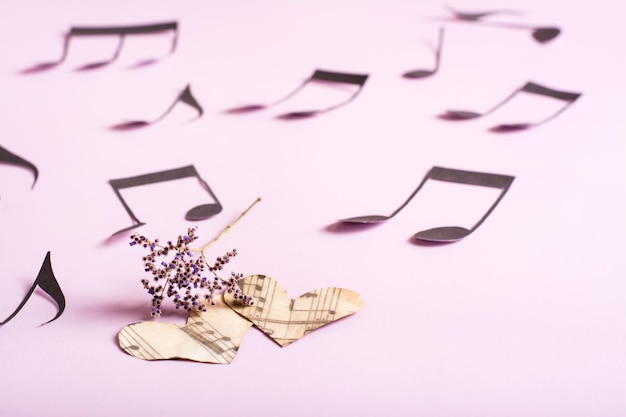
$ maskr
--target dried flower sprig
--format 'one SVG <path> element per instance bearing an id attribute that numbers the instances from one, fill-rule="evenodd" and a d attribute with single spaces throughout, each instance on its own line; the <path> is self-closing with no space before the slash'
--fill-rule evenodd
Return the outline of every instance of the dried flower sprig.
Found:
<path id="1" fill-rule="evenodd" d="M 143 288 L 152 296 L 151 317 L 160 317 L 162 310 L 163 294 L 167 295 L 174 303 L 176 309 L 205 312 L 207 304 L 215 306 L 214 295 L 226 292 L 233 294 L 245 305 L 251 305 L 255 302 L 252 297 L 243 293 L 236 282 L 242 278 L 244 274 L 232 272 L 229 278 L 225 279 L 219 276 L 217 272 L 223 270 L 225 266 L 237 253 L 236 248 L 215 259 L 212 266 L 206 261 L 205 250 L 225 233 L 258 202 L 259 198 L 215 238 L 200 250 L 190 248 L 190 244 L 198 239 L 196 232 L 198 227 L 188 228 L 187 235 L 180 235 L 175 242 L 169 241 L 165 244 L 160 244 L 158 239 L 151 240 L 145 236 L 136 233 L 131 236 L 130 246 L 141 246 L 151 252 L 142 258 L 144 265 L 144 271 L 150 274 L 152 279 L 142 279 Z M 213 277 L 206 277 L 208 271 Z M 194 258 L 194 253 L 200 254 Z M 165 259 L 159 262 L 157 258 Z"/>

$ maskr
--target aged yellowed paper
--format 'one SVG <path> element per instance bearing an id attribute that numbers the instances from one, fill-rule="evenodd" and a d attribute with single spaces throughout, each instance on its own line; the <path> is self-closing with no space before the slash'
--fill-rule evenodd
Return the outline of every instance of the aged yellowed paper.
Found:
<path id="1" fill-rule="evenodd" d="M 348 289 L 329 287 L 312 290 L 293 300 L 287 292 L 278 282 L 267 276 L 261 275 L 253 275 L 242 278 L 238 283 L 244 294 L 254 296 L 254 304 L 250 306 L 244 305 L 236 300 L 232 294 L 225 294 L 224 298 L 227 304 L 244 317 L 252 321 L 257 327 L 283 347 L 289 345 L 312 331 L 332 322 L 352 314 L 360 310 L 363 304 L 363 300 L 359 294 Z"/>
<path id="2" fill-rule="evenodd" d="M 191 312 L 185 326 L 153 321 L 135 323 L 125 326 L 119 333 L 118 338 L 120 347 L 129 354 L 142 359 L 151 360 L 173 359 L 177 358 L 201 362 L 225 364 L 231 363 L 237 352 L 244 334 L 251 327 L 252 323 L 233 311 L 224 302 L 221 296 L 215 298 L 218 305 L 207 307 L 207 312 Z"/>

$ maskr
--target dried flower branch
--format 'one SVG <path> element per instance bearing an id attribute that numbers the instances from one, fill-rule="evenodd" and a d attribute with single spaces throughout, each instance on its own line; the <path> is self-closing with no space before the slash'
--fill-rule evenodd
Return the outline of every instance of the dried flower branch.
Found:
<path id="1" fill-rule="evenodd" d="M 226 292 L 231 293 L 244 304 L 251 305 L 255 302 L 252 297 L 243 293 L 237 284 L 238 279 L 243 278 L 243 274 L 231 272 L 230 278 L 225 279 L 219 276 L 216 272 L 223 270 L 225 266 L 237 253 L 236 249 L 227 252 L 222 256 L 216 258 L 215 262 L 211 265 L 206 261 L 205 250 L 222 236 L 252 208 L 261 199 L 259 198 L 215 238 L 200 250 L 189 248 L 190 244 L 198 239 L 196 233 L 197 227 L 189 228 L 186 235 L 179 235 L 176 242 L 170 241 L 163 245 L 156 239 L 152 240 L 135 232 L 131 237 L 130 247 L 137 245 L 150 250 L 149 254 L 143 257 L 144 269 L 153 279 L 141 279 L 145 290 L 152 296 L 151 317 L 160 317 L 162 310 L 163 294 L 174 301 L 176 309 L 183 309 L 187 311 L 207 311 L 206 304 L 215 305 L 214 296 Z M 213 277 L 206 277 L 208 271 Z M 194 252 L 200 254 L 194 258 Z M 159 263 L 157 258 L 163 258 Z"/>

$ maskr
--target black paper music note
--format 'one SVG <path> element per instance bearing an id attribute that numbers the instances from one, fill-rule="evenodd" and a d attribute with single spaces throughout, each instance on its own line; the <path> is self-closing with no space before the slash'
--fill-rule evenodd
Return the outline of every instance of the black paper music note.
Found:
<path id="1" fill-rule="evenodd" d="M 582 95 L 582 93 L 575 93 L 556 90 L 528 81 L 525 85 L 517 89 L 511 94 L 503 100 L 487 111 L 482 113 L 460 110 L 449 110 L 439 117 L 446 120 L 466 120 L 473 119 L 485 116 L 495 111 L 509 101 L 516 95 L 521 92 L 535 94 L 560 100 L 567 103 L 560 110 L 546 118 L 537 122 L 531 123 L 508 123 L 495 126 L 490 130 L 498 132 L 521 130 L 539 125 L 553 119 L 561 113 Z"/>
<path id="2" fill-rule="evenodd" d="M 111 58 L 102 61 L 86 64 L 78 68 L 80 70 L 86 70 L 99 68 L 107 65 L 115 61 L 118 57 L 122 49 L 126 35 L 138 35 L 155 34 L 172 31 L 174 35 L 171 48 L 168 54 L 172 54 L 175 50 L 177 45 L 178 31 L 178 23 L 174 21 L 172 22 L 140 25 L 124 26 L 82 27 L 71 27 L 70 31 L 65 35 L 62 54 L 59 60 L 52 62 L 41 63 L 23 71 L 23 73 L 37 72 L 53 68 L 64 62 L 68 54 L 71 39 L 75 37 L 104 36 L 119 36 L 119 41 L 116 50 Z M 158 61 L 153 58 L 147 60 L 139 61 L 139 66 L 145 65 Z"/>
<path id="3" fill-rule="evenodd" d="M 521 14 L 518 10 L 506 9 L 493 10 L 482 12 L 462 12 L 455 9 L 447 5 L 443 6 L 458 19 L 462 20 L 473 21 L 479 20 L 485 17 L 496 15 L 506 14 L 511 15 L 517 15 Z"/>
<path id="4" fill-rule="evenodd" d="M 497 14 L 513 14 L 516 12 L 509 10 L 498 10 L 483 12 L 463 12 L 457 11 L 447 6 L 448 11 L 458 20 L 462 21 L 475 22 L 481 25 L 486 26 L 509 28 L 516 29 L 531 30 L 532 37 L 537 41 L 541 43 L 547 42 L 557 37 L 560 33 L 560 29 L 556 27 L 537 27 L 520 24 L 499 22 L 486 22 L 480 19 Z"/>
<path id="5" fill-rule="evenodd" d="M 308 84 L 314 82 L 325 82 L 349 84 L 358 86 L 358 89 L 346 100 L 342 102 L 323 109 L 299 111 L 289 112 L 278 116 L 278 118 L 285 119 L 294 119 L 310 117 L 336 109 L 345 105 L 352 101 L 361 91 L 369 75 L 333 72 L 322 70 L 315 70 L 312 76 L 307 79 L 294 90 L 282 98 L 270 104 L 251 104 L 229 109 L 227 113 L 237 114 L 238 113 L 244 113 L 261 110 L 280 104 L 292 97 L 301 90 Z"/>
<path id="6" fill-rule="evenodd" d="M 382 215 L 368 215 L 349 218 L 340 220 L 341 222 L 348 223 L 370 224 L 383 222 L 390 219 L 400 212 L 412 199 L 429 179 L 462 184 L 490 187 L 501 189 L 501 192 L 498 198 L 480 220 L 469 230 L 465 228 L 457 226 L 450 226 L 438 227 L 421 231 L 412 236 L 418 240 L 436 242 L 451 242 L 459 240 L 470 234 L 480 226 L 488 216 L 492 212 L 508 190 L 515 177 L 505 175 L 484 173 L 445 168 L 435 166 L 429 172 L 415 190 L 404 203 L 388 216 Z"/>
<path id="7" fill-rule="evenodd" d="M 137 120 L 124 122 L 111 126 L 111 129 L 116 130 L 129 130 L 147 126 L 156 123 L 166 117 L 172 110 L 178 102 L 184 103 L 194 108 L 198 114 L 196 118 L 200 118 L 203 113 L 203 109 L 193 96 L 190 89 L 190 85 L 187 85 L 185 89 L 181 92 L 177 98 L 163 114 L 157 118 L 151 121 Z"/>
<path id="8" fill-rule="evenodd" d="M 444 28 L 442 26 L 439 30 L 439 35 L 437 48 L 435 54 L 435 65 L 432 70 L 428 69 L 418 69 L 409 71 L 404 73 L 403 77 L 411 79 L 428 77 L 434 75 L 438 71 L 440 64 L 440 58 L 443 45 L 444 32 Z"/>
<path id="9" fill-rule="evenodd" d="M 42 324 L 47 324 L 57 319 L 63 312 L 65 308 L 65 297 L 56 279 L 52 270 L 49 251 L 46 256 L 36 279 L 21 303 L 13 313 L 5 320 L 0 322 L 0 326 L 8 322 L 19 313 L 35 290 L 37 286 L 38 286 L 53 299 L 57 306 L 57 314 L 50 320 Z"/>
<path id="10" fill-rule="evenodd" d="M 28 161 L 11 152 L 4 148 L 5 147 L 0 146 L 0 163 L 4 163 L 14 165 L 21 166 L 28 169 L 33 173 L 34 179 L 33 183 L 31 188 L 33 188 L 37 180 L 38 176 L 38 170 L 35 165 Z"/>
<path id="11" fill-rule="evenodd" d="M 203 187 L 216 202 L 200 205 L 188 210 L 185 216 L 186 220 L 195 221 L 204 220 L 222 211 L 222 206 L 206 182 L 201 178 L 193 165 L 189 165 L 184 167 L 131 177 L 127 178 L 110 180 L 109 183 L 128 214 L 136 224 L 113 233 L 115 235 L 145 225 L 136 217 L 121 195 L 119 190 L 139 186 L 192 177 L 196 177 Z"/>

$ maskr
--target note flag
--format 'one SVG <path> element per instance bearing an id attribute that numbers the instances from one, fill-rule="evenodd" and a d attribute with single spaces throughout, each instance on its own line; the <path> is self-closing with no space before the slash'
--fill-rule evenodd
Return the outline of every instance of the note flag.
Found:
<path id="1" fill-rule="evenodd" d="M 190 87 L 188 84 L 185 89 L 181 92 L 177 98 L 164 113 L 153 121 L 135 120 L 120 123 L 112 126 L 111 129 L 116 130 L 129 130 L 147 126 L 156 123 L 166 117 L 172 110 L 178 102 L 184 103 L 194 108 L 198 114 L 196 118 L 200 118 L 203 114 L 203 110 L 201 106 L 191 93 Z"/>
<path id="2" fill-rule="evenodd" d="M 56 279 L 52 270 L 49 251 L 46 256 L 36 279 L 21 303 L 13 313 L 5 320 L 0 322 L 0 325 L 5 324 L 15 317 L 28 301 L 30 297 L 38 286 L 53 299 L 57 306 L 57 314 L 50 320 L 44 324 L 50 323 L 58 318 L 64 312 L 65 306 L 65 297 Z"/>
<path id="3" fill-rule="evenodd" d="M 440 62 L 441 53 L 443 45 L 444 32 L 444 28 L 442 26 L 439 30 L 439 35 L 437 48 L 435 52 L 435 65 L 433 69 L 418 69 L 409 71 L 404 73 L 403 77 L 411 79 L 422 78 L 428 77 L 436 74 L 439 68 Z"/>
<path id="4" fill-rule="evenodd" d="M 502 22 L 486 22 L 481 19 L 496 14 L 518 14 L 517 12 L 510 10 L 496 10 L 484 12 L 463 12 L 457 11 L 447 6 L 448 11 L 453 14 L 454 18 L 461 21 L 476 22 L 481 25 L 486 26 L 498 27 L 515 29 L 530 30 L 533 38 L 538 42 L 543 43 L 547 42 L 557 37 L 561 31 L 559 28 L 550 26 L 545 27 L 541 26 L 538 27 L 521 24 Z"/>
<path id="5" fill-rule="evenodd" d="M 517 89 L 511 94 L 503 100 L 487 111 L 483 113 L 479 113 L 471 111 L 457 110 L 449 110 L 440 116 L 444 120 L 464 120 L 473 119 L 485 116 L 493 112 L 508 102 L 520 92 L 524 92 L 543 96 L 563 101 L 566 103 L 560 110 L 546 118 L 537 122 L 529 123 L 513 123 L 497 125 L 490 130 L 500 132 L 527 129 L 544 123 L 554 118 L 564 111 L 568 107 L 582 95 L 582 93 L 575 93 L 556 90 L 528 81 L 525 85 Z"/>
<path id="6" fill-rule="evenodd" d="M 340 220 L 345 223 L 357 223 L 366 224 L 379 223 L 390 219 L 400 212 L 412 199 L 429 179 L 462 184 L 490 187 L 501 189 L 501 192 L 498 198 L 481 219 L 469 230 L 465 228 L 457 226 L 447 226 L 434 228 L 418 232 L 413 237 L 418 240 L 436 242 L 451 242 L 459 240 L 470 234 L 480 226 L 488 216 L 492 212 L 508 190 L 515 177 L 505 175 L 484 173 L 445 168 L 435 166 L 429 172 L 415 190 L 404 203 L 388 216 L 382 215 L 368 215 L 349 218 Z"/>
<path id="7" fill-rule="evenodd" d="M 171 31 L 174 35 L 169 53 L 173 53 L 177 47 L 178 27 L 178 23 L 175 21 L 171 22 L 141 25 L 123 26 L 83 27 L 71 27 L 70 31 L 65 35 L 62 54 L 59 60 L 51 62 L 41 63 L 22 71 L 24 73 L 37 72 L 53 68 L 64 62 L 68 55 L 71 38 L 78 37 L 105 36 L 118 36 L 119 38 L 117 47 L 112 57 L 102 61 L 86 64 L 78 68 L 80 70 L 86 70 L 99 68 L 107 65 L 113 62 L 118 58 L 124 43 L 125 37 L 129 35 L 141 35 L 162 33 Z M 157 59 L 149 59 L 140 62 L 138 65 L 145 65 L 155 62 Z"/>
<path id="8" fill-rule="evenodd" d="M 319 82 L 341 83 L 355 85 L 359 88 L 346 100 L 337 104 L 321 109 L 289 112 L 278 116 L 278 118 L 285 119 L 294 119 L 311 117 L 343 106 L 355 99 L 362 89 L 369 75 L 334 72 L 322 70 L 314 70 L 313 75 L 307 79 L 294 90 L 282 98 L 270 104 L 251 104 L 229 109 L 226 112 L 236 114 L 262 110 L 277 105 L 286 101 L 295 95 L 310 83 Z"/>
<path id="9" fill-rule="evenodd" d="M 34 179 L 33 183 L 31 188 L 33 188 L 37 180 L 38 176 L 38 170 L 36 166 L 30 162 L 9 151 L 0 145 L 0 162 L 24 167 L 28 169 L 33 173 Z"/>
<path id="10" fill-rule="evenodd" d="M 127 227 L 116 232 L 112 235 L 117 235 L 123 232 L 145 225 L 137 218 L 121 195 L 119 190 L 133 187 L 192 177 L 196 177 L 200 183 L 213 199 L 214 203 L 205 204 L 194 207 L 186 212 L 185 219 L 193 221 L 204 220 L 222 211 L 222 206 L 206 182 L 201 178 L 193 165 L 189 165 L 184 167 L 136 176 L 127 178 L 110 180 L 109 183 L 125 209 L 127 213 L 135 223 L 133 226 Z"/>

